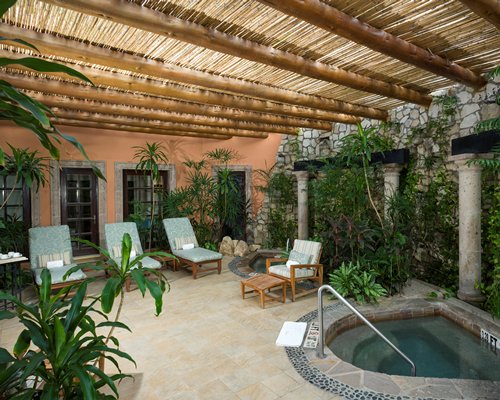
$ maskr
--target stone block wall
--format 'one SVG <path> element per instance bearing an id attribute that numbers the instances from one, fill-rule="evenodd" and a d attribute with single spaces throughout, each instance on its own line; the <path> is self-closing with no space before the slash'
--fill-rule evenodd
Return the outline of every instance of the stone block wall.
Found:
<path id="1" fill-rule="evenodd" d="M 387 132 L 394 141 L 394 149 L 408 148 L 412 154 L 417 154 L 423 158 L 444 150 L 439 147 L 443 146 L 449 156 L 451 152 L 451 140 L 472 134 L 477 123 L 500 115 L 500 107 L 495 103 L 496 95 L 500 90 L 500 75 L 494 80 L 488 82 L 486 86 L 478 91 L 462 85 L 457 85 L 445 90 L 432 94 L 436 98 L 440 96 L 456 96 L 455 112 L 451 117 L 445 138 L 423 137 L 415 134 L 415 129 L 426 126 L 430 119 L 438 117 L 441 111 L 442 106 L 439 101 L 433 101 L 429 108 L 413 104 L 405 104 L 389 111 L 389 128 Z M 340 146 L 340 139 L 349 134 L 356 132 L 357 126 L 338 123 L 333 123 L 331 131 L 320 131 L 312 129 L 303 128 L 297 137 L 284 135 L 276 157 L 276 170 L 292 171 L 294 162 L 298 160 L 309 160 L 335 156 Z M 262 208 L 255 219 L 255 229 L 260 239 L 265 235 L 268 210 L 271 205 L 265 200 Z M 379 126 L 382 121 L 363 119 L 361 123 L 362 127 Z"/>

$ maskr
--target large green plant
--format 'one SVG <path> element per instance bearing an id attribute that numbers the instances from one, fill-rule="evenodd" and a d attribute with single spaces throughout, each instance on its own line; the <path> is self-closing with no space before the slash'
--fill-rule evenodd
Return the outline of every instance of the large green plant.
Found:
<path id="1" fill-rule="evenodd" d="M 149 233 L 148 250 L 151 251 L 153 240 L 153 233 L 156 227 L 160 225 L 156 213 L 156 186 L 158 183 L 160 176 L 159 164 L 165 164 L 169 161 L 166 155 L 164 146 L 158 142 L 154 142 L 152 143 L 146 143 L 145 146 L 134 146 L 135 151 L 134 159 L 138 160 L 136 170 L 143 172 L 145 176 L 150 176 L 151 192 L 151 207 L 149 215 Z"/>
<path id="2" fill-rule="evenodd" d="M 116 328 L 129 329 L 126 325 L 118 321 L 95 322 L 93 317 L 104 315 L 95 308 L 101 298 L 93 298 L 88 302 L 84 303 L 87 290 L 87 282 L 67 287 L 51 296 L 51 274 L 46 268 L 41 274 L 42 284 L 38 291 L 38 305 L 29 305 L 22 302 L 14 296 L 0 291 L 0 300 L 12 301 L 17 307 L 15 311 L 1 311 L 0 319 L 17 318 L 24 327 L 18 338 L 11 354 L 5 349 L 0 349 L 0 398 L 31 399 L 36 395 L 43 399 L 82 399 L 115 398 L 119 397 L 115 382 L 127 376 L 121 373 L 118 360 L 125 359 L 134 362 L 130 355 L 106 344 L 110 340 L 117 345 L 118 341 L 113 335 L 106 336 L 100 333 L 101 329 Z M 114 364 L 120 372 L 108 376 L 95 365 L 102 356 Z M 105 386 L 109 387 L 114 395 L 105 395 L 99 391 Z M 67 295 L 73 288 L 77 291 L 69 301 Z M 28 379 L 35 380 L 31 388 L 25 385 Z"/>
<path id="3" fill-rule="evenodd" d="M 371 302 L 375 302 L 376 303 L 379 297 L 387 295 L 387 291 L 379 284 L 375 280 L 377 273 L 373 270 L 364 269 L 359 262 L 355 263 L 350 262 L 348 263 L 342 263 L 340 267 L 329 275 L 329 280 L 330 284 L 338 293 L 344 297 L 353 297 L 358 303 Z"/>
<path id="4" fill-rule="evenodd" d="M 283 248 L 289 239 L 295 238 L 297 228 L 294 216 L 294 208 L 297 203 L 297 197 L 294 191 L 294 182 L 292 176 L 283 171 L 277 171 L 275 165 L 267 169 L 260 169 L 256 171 L 257 179 L 260 183 L 256 186 L 256 190 L 266 195 L 269 206 L 267 225 L 267 237 L 264 244 L 268 248 Z"/>
<path id="5" fill-rule="evenodd" d="M 47 149 L 51 157 L 56 160 L 60 160 L 60 152 L 57 146 L 63 139 L 76 147 L 85 158 L 90 161 L 82 145 L 73 137 L 58 131 L 49 118 L 54 116 L 48 107 L 18 90 L 6 81 L 0 80 L 0 120 L 8 120 L 13 122 L 17 125 L 33 132 L 43 147 Z M 93 84 L 90 80 L 82 74 L 75 70 L 60 64 L 31 57 L 15 59 L 0 57 L 0 67 L 15 65 L 20 65 L 39 72 L 60 72 Z M 4 15 L 18 0 L 3 0 L 0 4 L 0 16 Z M 39 52 L 36 47 L 20 39 L 0 37 L 0 42 L 9 41 L 19 43 L 33 50 Z M 99 169 L 92 164 L 93 171 L 100 179 L 106 179 Z M 4 151 L 0 148 L 0 166 L 5 163 Z"/>

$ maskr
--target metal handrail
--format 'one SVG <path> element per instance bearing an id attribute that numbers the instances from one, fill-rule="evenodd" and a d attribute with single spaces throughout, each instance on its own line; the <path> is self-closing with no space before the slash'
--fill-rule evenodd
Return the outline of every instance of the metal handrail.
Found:
<path id="1" fill-rule="evenodd" d="M 322 285 L 318 291 L 318 308 L 319 330 L 319 343 L 317 353 L 318 358 L 325 358 L 324 349 L 324 332 L 323 309 L 323 293 L 326 289 L 333 294 L 359 318 L 382 339 L 411 366 L 411 372 L 412 376 L 416 376 L 416 367 L 412 360 L 401 351 L 384 335 L 376 328 L 354 307 L 342 296 L 334 289 L 329 285 Z"/>

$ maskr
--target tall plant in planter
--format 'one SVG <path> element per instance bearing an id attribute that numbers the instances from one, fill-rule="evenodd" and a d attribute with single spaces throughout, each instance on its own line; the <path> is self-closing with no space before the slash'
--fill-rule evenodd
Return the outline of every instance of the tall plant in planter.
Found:
<path id="1" fill-rule="evenodd" d="M 156 220 L 156 193 L 155 189 L 160 177 L 160 173 L 159 164 L 167 164 L 168 159 L 165 153 L 166 150 L 162 144 L 158 142 L 154 142 L 152 143 L 146 143 L 145 146 L 134 146 L 135 151 L 134 159 L 139 160 L 135 170 L 143 172 L 145 176 L 149 175 L 151 182 L 151 194 L 152 198 L 150 214 L 149 235 L 148 250 L 151 251 L 153 236 Z"/>

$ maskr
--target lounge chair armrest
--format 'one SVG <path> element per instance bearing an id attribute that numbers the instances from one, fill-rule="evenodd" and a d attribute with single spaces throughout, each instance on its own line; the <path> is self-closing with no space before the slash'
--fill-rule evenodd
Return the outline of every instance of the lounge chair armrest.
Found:
<path id="1" fill-rule="evenodd" d="M 291 265 L 291 268 L 297 269 L 298 268 L 318 268 L 324 266 L 321 264 L 300 264 L 296 265 Z"/>
<path id="2" fill-rule="evenodd" d="M 289 259 L 285 258 L 266 258 L 266 272 L 268 272 L 269 268 L 270 267 L 272 262 L 283 262 L 283 263 L 287 261 Z"/>

